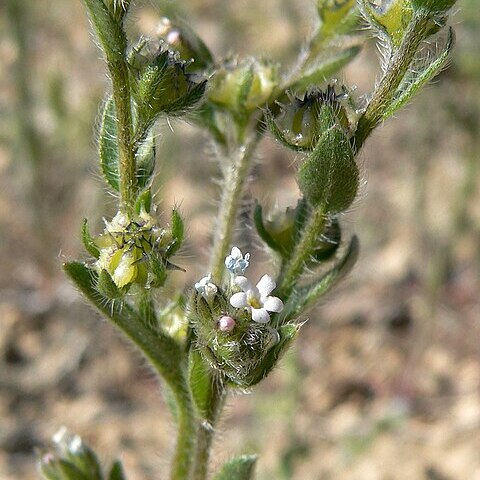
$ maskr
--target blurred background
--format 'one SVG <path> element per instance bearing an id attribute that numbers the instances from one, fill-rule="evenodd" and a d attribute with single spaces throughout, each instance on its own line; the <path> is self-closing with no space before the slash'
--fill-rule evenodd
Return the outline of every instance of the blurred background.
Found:
<path id="1" fill-rule="evenodd" d="M 250 394 L 231 397 L 212 459 L 216 467 L 232 454 L 259 451 L 258 480 L 386 479 L 480 480 L 480 12 L 476 0 L 459 0 L 452 22 L 458 35 L 451 66 L 405 110 L 376 131 L 360 156 L 365 186 L 360 197 L 343 222 L 348 232 L 358 233 L 363 251 L 351 276 L 310 315 L 293 350 L 283 359 L 282 366 Z M 78 237 L 82 218 L 88 217 L 93 231 L 101 228 L 101 217 L 114 213 L 114 201 L 102 184 L 97 168 L 93 129 L 108 81 L 99 51 L 95 48 L 80 0 L 4 0 L 0 5 L 0 476 L 2 480 L 36 479 L 34 449 L 43 445 L 62 424 L 85 438 L 105 460 L 122 457 L 130 480 L 163 479 L 174 440 L 173 423 L 158 393 L 161 388 L 138 354 L 104 321 L 88 307 L 61 272 L 62 261 L 83 257 Z M 218 57 L 232 52 L 270 57 L 290 69 L 312 27 L 313 2 L 298 0 L 184 0 L 179 7 Z M 190 285 L 206 268 L 218 190 L 209 180 L 219 172 L 206 139 L 190 126 L 177 122 L 161 127 L 156 198 L 166 210 L 177 201 L 188 223 L 188 242 L 179 261 L 189 272 L 174 274 L 178 285 Z M 268 139 L 262 145 L 247 197 L 285 206 L 296 202 L 297 192 L 293 177 L 295 159 Z M 356 87 L 355 96 L 370 92 L 379 67 L 372 41 L 338 79 Z M 147 0 L 135 12 L 131 33 L 153 33 L 162 15 L 179 6 L 173 1 Z M 251 251 L 258 264 L 265 257 L 253 236 L 238 241 Z"/>

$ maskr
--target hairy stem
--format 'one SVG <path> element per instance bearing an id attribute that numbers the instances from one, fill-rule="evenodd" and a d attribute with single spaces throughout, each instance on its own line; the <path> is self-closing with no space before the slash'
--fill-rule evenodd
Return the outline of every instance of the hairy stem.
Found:
<path id="1" fill-rule="evenodd" d="M 405 35 L 399 48 L 394 54 L 390 60 L 390 64 L 383 77 L 375 90 L 371 99 L 365 111 L 358 122 L 357 130 L 354 137 L 354 145 L 357 151 L 361 148 L 365 140 L 381 120 L 385 110 L 389 105 L 405 75 L 421 43 L 425 37 L 425 34 L 429 24 L 429 20 L 428 16 L 422 15 L 415 15 Z"/>
<path id="2" fill-rule="evenodd" d="M 312 213 L 308 222 L 305 227 L 301 238 L 294 251 L 292 256 L 281 273 L 278 281 L 279 285 L 278 294 L 282 297 L 287 298 L 290 294 L 299 276 L 303 273 L 306 262 L 310 258 L 317 243 L 319 235 L 323 232 L 327 218 L 323 208 L 317 208 Z"/>
<path id="3" fill-rule="evenodd" d="M 123 20 L 130 2 L 124 3 L 122 9 L 116 11 L 122 15 L 112 14 L 109 9 L 102 0 L 83 0 L 105 56 L 112 83 L 113 97 L 116 109 L 117 121 L 117 134 L 120 162 L 119 168 L 120 178 L 120 208 L 127 212 L 132 211 L 135 198 L 136 188 L 136 164 L 133 140 L 133 129 L 131 95 L 126 51 L 128 43 L 123 27 Z M 115 4 L 116 8 L 120 8 L 120 4 Z"/>
<path id="4" fill-rule="evenodd" d="M 220 209 L 218 215 L 218 222 L 215 228 L 215 233 L 214 242 L 211 259 L 211 268 L 213 282 L 221 283 L 224 267 L 224 259 L 227 254 L 231 244 L 235 223 L 242 198 L 242 194 L 246 181 L 252 157 L 255 149 L 258 143 L 259 138 L 258 134 L 245 144 L 236 148 L 232 155 L 232 161 L 225 178 L 225 186 L 222 196 Z"/>
<path id="5" fill-rule="evenodd" d="M 113 91 L 113 98 L 115 103 L 117 118 L 117 134 L 119 149 L 119 156 L 120 162 L 119 166 L 120 180 L 120 196 L 121 206 L 123 210 L 129 212 L 132 208 L 134 203 L 136 190 L 136 165 L 134 147 L 132 140 L 133 134 L 133 130 L 131 104 L 131 97 L 128 73 L 126 62 L 121 62 L 109 63 L 109 70 L 111 75 Z"/>
<path id="6" fill-rule="evenodd" d="M 193 471 L 193 480 L 206 480 L 208 473 L 209 462 L 210 456 L 210 452 L 215 432 L 215 428 L 216 422 L 220 415 L 226 395 L 226 391 L 223 385 L 219 385 L 218 389 L 214 390 L 214 395 L 210 402 L 212 402 L 211 406 L 212 412 L 211 416 L 208 420 L 200 422 L 198 426 L 197 433 L 195 457 Z"/>

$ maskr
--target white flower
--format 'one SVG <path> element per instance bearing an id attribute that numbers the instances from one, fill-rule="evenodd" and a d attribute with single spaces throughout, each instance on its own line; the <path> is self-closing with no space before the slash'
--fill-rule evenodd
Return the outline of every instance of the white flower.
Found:
<path id="1" fill-rule="evenodd" d="M 269 312 L 281 312 L 284 306 L 282 300 L 274 296 L 269 296 L 276 286 L 276 282 L 267 274 L 260 279 L 256 286 L 253 286 L 246 277 L 241 276 L 235 277 L 235 282 L 242 290 L 242 292 L 236 293 L 230 298 L 230 304 L 236 308 L 244 308 L 251 312 L 252 320 L 259 323 L 266 323 L 270 321 L 270 317 Z"/>
<path id="2" fill-rule="evenodd" d="M 235 275 L 243 274 L 249 265 L 250 254 L 246 253 L 244 257 L 239 248 L 233 247 L 230 254 L 225 259 L 225 265 L 228 270 Z"/>
<path id="3" fill-rule="evenodd" d="M 215 296 L 218 290 L 217 286 L 211 281 L 211 273 L 201 279 L 195 283 L 195 287 L 196 291 L 204 297 L 207 302 L 211 302 Z"/>

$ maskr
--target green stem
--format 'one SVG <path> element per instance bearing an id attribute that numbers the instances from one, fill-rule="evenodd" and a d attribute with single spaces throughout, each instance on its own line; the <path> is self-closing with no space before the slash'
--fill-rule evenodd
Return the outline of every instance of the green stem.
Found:
<path id="1" fill-rule="evenodd" d="M 135 199 L 136 187 L 136 165 L 133 142 L 132 143 L 133 130 L 130 87 L 127 66 L 125 61 L 112 64 L 108 64 L 112 80 L 113 94 L 113 98 L 115 103 L 117 118 L 117 133 L 120 163 L 119 167 L 120 177 L 120 196 L 121 206 L 123 210 L 128 212 L 132 210 Z"/>
<path id="2" fill-rule="evenodd" d="M 306 263 L 310 257 L 318 241 L 319 235 L 323 232 L 327 218 L 323 208 L 317 208 L 312 213 L 305 227 L 301 238 L 294 251 L 292 256 L 281 273 L 278 281 L 279 285 L 278 294 L 280 297 L 287 298 L 290 294 L 299 276 L 303 273 Z"/>
<path id="3" fill-rule="evenodd" d="M 126 53 L 128 44 L 123 25 L 123 19 L 127 11 L 130 2 L 124 5 L 123 9 L 117 11 L 118 15 L 113 14 L 102 0 L 83 0 L 89 14 L 91 21 L 104 52 L 111 78 L 113 94 L 117 117 L 117 133 L 120 163 L 119 167 L 120 179 L 120 206 L 123 211 L 129 212 L 133 210 L 136 190 L 136 162 L 133 141 L 133 128 L 130 83 Z"/>
<path id="4" fill-rule="evenodd" d="M 354 137 L 354 146 L 358 152 L 368 136 L 381 120 L 386 108 L 388 107 L 398 88 L 408 70 L 415 55 L 421 43 L 425 39 L 425 34 L 429 24 L 429 17 L 421 14 L 414 16 L 398 50 L 394 54 L 391 59 L 389 67 L 375 90 L 371 99 L 365 111 L 358 122 L 357 130 Z"/>
<path id="5" fill-rule="evenodd" d="M 212 444 L 215 431 L 215 426 L 223 407 L 226 396 L 226 391 L 222 383 L 214 392 L 214 394 L 211 400 L 211 409 L 212 413 L 210 419 L 200 422 L 198 426 L 197 433 L 195 457 L 193 471 L 193 480 L 206 480 L 208 473 L 210 454 Z"/>
<path id="6" fill-rule="evenodd" d="M 242 200 L 242 194 L 246 181 L 252 157 L 259 140 L 259 136 L 257 133 L 256 136 L 244 145 L 237 147 L 234 151 L 231 165 L 228 170 L 225 180 L 226 187 L 223 191 L 217 224 L 215 230 L 214 242 L 211 259 L 211 268 L 213 282 L 220 283 L 222 279 L 224 268 L 224 260 L 231 245 L 235 223 L 240 205 Z"/>

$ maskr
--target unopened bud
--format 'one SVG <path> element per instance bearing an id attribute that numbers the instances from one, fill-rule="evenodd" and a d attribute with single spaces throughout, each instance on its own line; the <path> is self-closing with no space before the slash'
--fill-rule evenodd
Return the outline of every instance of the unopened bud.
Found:
<path id="1" fill-rule="evenodd" d="M 231 332 L 235 327 L 236 323 L 235 319 L 229 316 L 222 316 L 219 320 L 218 322 L 219 330 L 223 332 Z"/>

